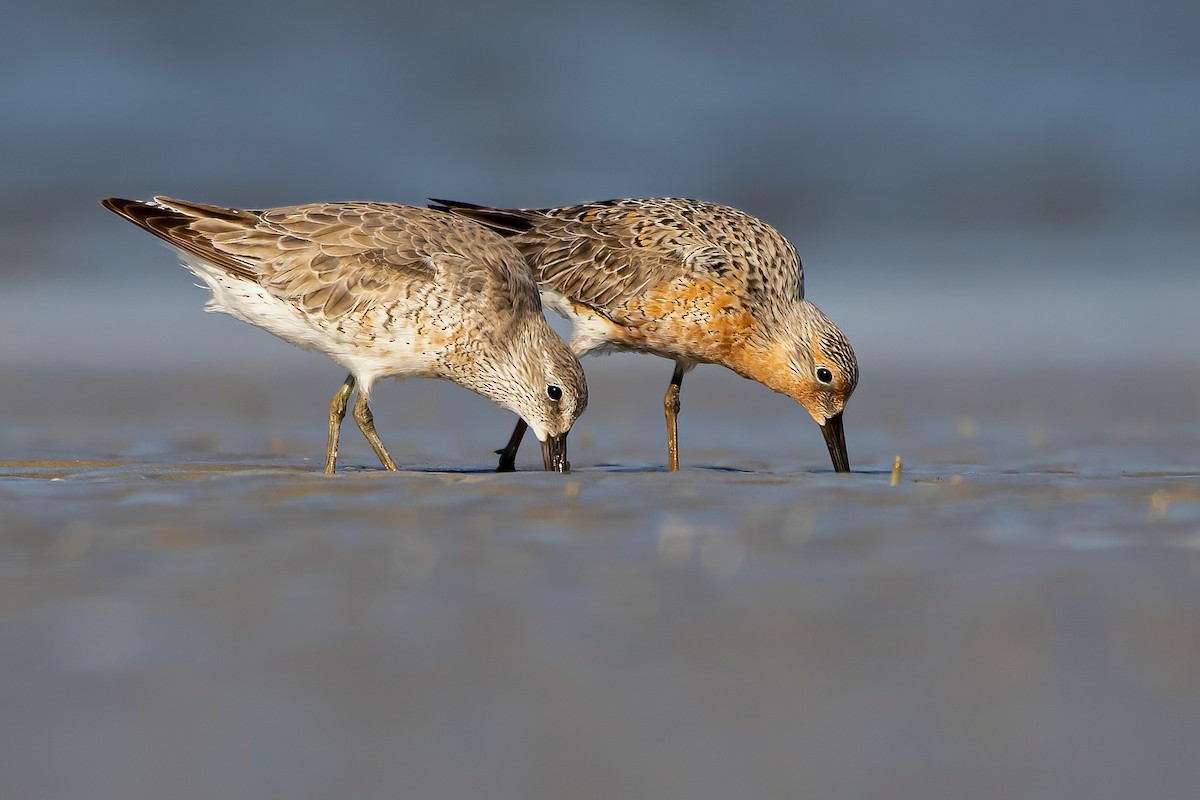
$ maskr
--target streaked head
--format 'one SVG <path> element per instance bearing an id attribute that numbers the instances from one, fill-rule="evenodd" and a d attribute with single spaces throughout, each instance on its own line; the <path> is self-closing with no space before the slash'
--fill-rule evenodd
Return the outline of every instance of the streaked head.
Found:
<path id="1" fill-rule="evenodd" d="M 509 397 L 499 401 L 519 415 L 528 425 L 541 444 L 545 470 L 568 473 L 566 438 L 573 424 L 586 408 L 588 396 L 585 376 L 578 360 L 564 341 L 555 334 L 543 317 L 539 314 L 526 328 L 524 335 L 517 337 L 512 354 L 515 376 Z"/>
<path id="2" fill-rule="evenodd" d="M 802 301 L 808 307 L 807 312 L 809 334 L 806 344 L 797 348 L 797 369 L 800 391 L 797 399 L 821 427 L 835 471 L 849 472 L 850 468 L 843 426 L 843 413 L 847 402 L 857 385 L 859 373 L 855 352 L 848 341 L 835 324 L 812 304 Z"/>
<path id="3" fill-rule="evenodd" d="M 856 387 L 859 375 L 857 360 L 853 348 L 835 324 L 809 301 L 799 301 L 796 315 L 780 331 L 775 331 L 768 346 L 773 354 L 757 365 L 740 372 L 797 401 L 821 427 L 835 471 L 850 472 L 842 419 L 846 403 Z"/>

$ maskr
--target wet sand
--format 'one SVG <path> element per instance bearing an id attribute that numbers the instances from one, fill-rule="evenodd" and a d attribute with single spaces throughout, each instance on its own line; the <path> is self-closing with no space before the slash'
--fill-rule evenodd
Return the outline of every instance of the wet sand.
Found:
<path id="1" fill-rule="evenodd" d="M 461 389 L 424 382 L 380 385 L 374 402 L 379 431 L 406 472 L 384 474 L 353 426 L 345 431 L 341 475 L 320 476 L 325 406 L 342 375 L 320 362 L 236 369 L 7 373 L 0 475 L 0 671 L 0 795 L 17 798 L 308 797 L 518 798 L 973 797 L 1192 798 L 1200 792 L 1200 433 L 1194 423 L 1200 373 L 1166 365 L 1132 365 L 1124 371 L 962 372 L 937 378 L 911 366 L 870 371 L 846 418 L 854 475 L 833 475 L 817 427 L 785 399 L 710 367 L 684 383 L 680 475 L 665 474 L 660 400 L 670 365 L 621 356 L 588 362 L 593 404 L 570 439 L 571 476 L 541 474 L 529 443 L 515 475 L 490 472 L 513 418 Z M 889 485 L 893 456 L 905 458 L 899 485 Z"/>

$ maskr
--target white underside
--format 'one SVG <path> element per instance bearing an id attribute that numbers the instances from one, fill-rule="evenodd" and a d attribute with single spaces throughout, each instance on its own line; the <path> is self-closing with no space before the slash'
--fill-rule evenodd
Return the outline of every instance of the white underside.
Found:
<path id="1" fill-rule="evenodd" d="M 255 283 L 241 278 L 190 253 L 180 252 L 182 263 L 206 285 L 213 295 L 206 305 L 206 311 L 225 313 L 264 330 L 294 345 L 324 353 L 355 376 L 360 393 L 367 396 L 374 382 L 383 377 L 439 377 L 434 372 L 434 357 L 421 351 L 415 344 L 412 332 L 397 319 L 382 336 L 378 331 L 372 341 L 369 330 L 339 330 L 320 318 L 307 315 L 298 307 L 274 296 Z"/>
<path id="2" fill-rule="evenodd" d="M 587 355 L 602 355 L 628 351 L 627 349 L 614 343 L 611 338 L 614 326 L 612 322 L 601 315 L 589 312 L 579 313 L 572 303 L 562 295 L 544 286 L 539 289 L 543 304 L 570 322 L 572 327 L 571 349 L 578 358 Z"/>

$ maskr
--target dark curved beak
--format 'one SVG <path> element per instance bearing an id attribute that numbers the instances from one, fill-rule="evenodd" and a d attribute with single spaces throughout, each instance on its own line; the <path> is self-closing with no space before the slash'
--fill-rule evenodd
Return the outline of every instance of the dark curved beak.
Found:
<path id="1" fill-rule="evenodd" d="M 828 419 L 821 427 L 822 432 L 830 454 L 835 472 L 850 472 L 850 468 L 844 431 L 842 414 L 840 413 Z"/>
<path id="2" fill-rule="evenodd" d="M 561 473 L 570 473 L 570 465 L 567 459 L 567 448 L 566 444 L 567 434 L 563 433 L 557 436 L 551 436 L 541 443 L 542 452 L 545 470 Z"/>

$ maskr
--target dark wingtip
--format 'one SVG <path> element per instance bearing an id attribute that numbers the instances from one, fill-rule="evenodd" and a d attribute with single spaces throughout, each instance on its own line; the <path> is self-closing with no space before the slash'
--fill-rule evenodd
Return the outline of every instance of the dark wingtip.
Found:
<path id="1" fill-rule="evenodd" d="M 530 230 L 534 224 L 528 211 L 516 210 L 504 210 L 470 203 L 433 198 L 428 198 L 427 207 L 433 210 L 449 213 L 477 222 L 502 235 L 512 235 Z"/>
<path id="2" fill-rule="evenodd" d="M 102 206 L 113 212 L 123 216 L 130 217 L 132 209 L 141 206 L 148 205 L 142 201 L 128 199 L 115 197 L 107 197 L 99 201 Z"/>
<path id="3" fill-rule="evenodd" d="M 108 197 L 99 201 L 102 206 L 141 227 L 158 235 L 162 235 L 155 227 L 153 220 L 158 217 L 178 216 L 174 212 L 153 202 L 112 197 Z"/>
<path id="4" fill-rule="evenodd" d="M 428 202 L 427 207 L 431 209 L 442 211 L 471 210 L 482 210 L 486 211 L 493 210 L 485 206 L 459 201 L 432 198 L 427 198 Z"/>

